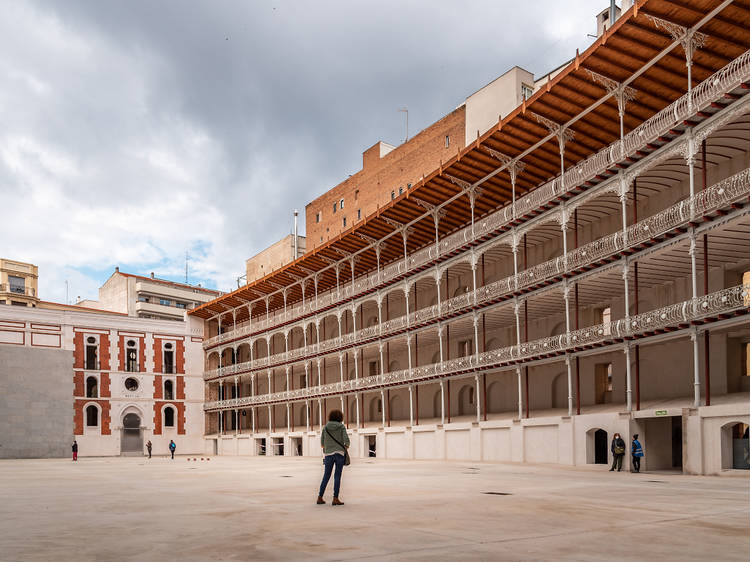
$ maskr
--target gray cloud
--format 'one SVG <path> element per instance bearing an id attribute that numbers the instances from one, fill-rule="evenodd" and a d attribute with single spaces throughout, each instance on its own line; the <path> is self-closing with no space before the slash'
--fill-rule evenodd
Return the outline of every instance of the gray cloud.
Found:
<path id="1" fill-rule="evenodd" d="M 7 201 L 0 226 L 5 256 L 40 263 L 44 298 L 63 300 L 62 278 L 74 278 L 81 295 L 94 297 L 103 273 L 118 264 L 126 270 L 180 276 L 185 248 L 194 250 L 194 275 L 227 290 L 243 269 L 245 259 L 290 231 L 292 208 L 299 208 L 361 167 L 361 151 L 380 139 L 397 144 L 405 134 L 401 106 L 409 107 L 411 135 L 438 119 L 515 63 L 541 74 L 574 55 L 576 47 L 585 47 L 600 3 L 590 0 L 513 2 L 301 2 L 106 2 L 94 1 L 2 3 L 4 16 L 0 26 L 0 189 Z"/>

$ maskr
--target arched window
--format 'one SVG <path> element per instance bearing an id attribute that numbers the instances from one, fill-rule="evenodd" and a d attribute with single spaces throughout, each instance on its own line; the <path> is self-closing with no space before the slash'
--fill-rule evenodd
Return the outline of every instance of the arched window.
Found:
<path id="1" fill-rule="evenodd" d="M 163 373 L 167 374 L 171 374 L 175 372 L 174 367 L 174 352 L 172 343 L 165 343 L 163 353 Z"/>
<path id="2" fill-rule="evenodd" d="M 99 415 L 98 408 L 93 405 L 89 405 L 86 409 L 86 423 L 87 427 L 97 427 L 99 424 L 98 419 Z"/>
<path id="3" fill-rule="evenodd" d="M 86 397 L 93 398 L 98 398 L 98 392 L 97 388 L 98 384 L 96 378 L 91 376 L 86 379 Z"/>
<path id="4" fill-rule="evenodd" d="M 164 410 L 164 427 L 174 427 L 174 409 L 168 406 Z"/>
<path id="5" fill-rule="evenodd" d="M 98 359 L 98 346 L 96 338 L 92 336 L 88 336 L 86 341 L 85 352 L 85 369 L 90 370 L 99 370 Z"/>
<path id="6" fill-rule="evenodd" d="M 164 399 L 167 400 L 172 400 L 174 399 L 173 394 L 173 384 L 172 380 L 167 379 L 164 383 Z"/>
<path id="7" fill-rule="evenodd" d="M 126 355 L 126 372 L 136 372 L 139 370 L 138 365 L 138 352 L 136 348 L 136 342 L 133 340 L 128 340 L 127 344 Z"/>

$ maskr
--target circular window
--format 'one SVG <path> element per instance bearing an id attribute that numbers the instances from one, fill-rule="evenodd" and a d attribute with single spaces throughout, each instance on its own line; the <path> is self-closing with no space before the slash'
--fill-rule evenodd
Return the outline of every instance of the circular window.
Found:
<path id="1" fill-rule="evenodd" d="M 171 350 L 172 348 L 172 344 L 170 343 L 166 343 L 164 347 L 166 348 L 164 349 Z"/>
<path id="2" fill-rule="evenodd" d="M 127 342 L 127 346 L 130 347 L 135 347 L 135 342 L 134 340 L 130 340 Z"/>
<path id="3" fill-rule="evenodd" d="M 135 391 L 138 389 L 139 385 L 137 379 L 130 377 L 125 380 L 125 386 L 128 391 Z"/>
<path id="4" fill-rule="evenodd" d="M 93 337 L 88 337 L 87 339 L 87 343 L 92 344 L 96 343 L 96 339 Z"/>

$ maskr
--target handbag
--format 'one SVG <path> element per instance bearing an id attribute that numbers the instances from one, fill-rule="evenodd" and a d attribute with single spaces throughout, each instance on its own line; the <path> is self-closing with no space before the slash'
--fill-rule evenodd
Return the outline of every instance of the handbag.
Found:
<path id="1" fill-rule="evenodd" d="M 350 457 L 347 447 L 345 446 L 340 442 L 331 434 L 327 428 L 325 428 L 326 433 L 340 446 L 342 447 L 344 452 L 345 458 L 344 466 L 347 466 L 351 464 Z"/>

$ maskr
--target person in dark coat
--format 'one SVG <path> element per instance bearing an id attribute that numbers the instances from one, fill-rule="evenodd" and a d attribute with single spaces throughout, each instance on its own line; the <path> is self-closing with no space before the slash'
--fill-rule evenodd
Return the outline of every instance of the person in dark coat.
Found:
<path id="1" fill-rule="evenodd" d="M 332 473 L 334 477 L 334 485 L 332 506 L 345 505 L 339 500 L 339 495 L 342 471 L 346 460 L 347 452 L 350 442 L 343 420 L 343 413 L 339 410 L 331 410 L 328 421 L 321 434 L 321 445 L 324 456 L 324 475 L 319 490 L 317 504 L 325 504 L 323 496 Z"/>
<path id="2" fill-rule="evenodd" d="M 637 473 L 640 472 L 640 465 L 641 459 L 644 455 L 643 449 L 638 439 L 639 435 L 634 433 L 631 448 L 633 471 Z"/>
<path id="3" fill-rule="evenodd" d="M 146 447 L 147 447 L 148 456 L 149 460 L 152 456 L 152 442 L 149 440 L 147 443 Z"/>
<path id="4" fill-rule="evenodd" d="M 616 471 L 622 471 L 622 463 L 623 459 L 626 449 L 625 450 L 626 445 L 624 441 L 619 433 L 615 433 L 611 445 L 611 451 L 613 455 L 613 462 L 610 471 L 618 470 Z"/>
<path id="5" fill-rule="evenodd" d="M 170 452 L 171 454 L 171 458 L 174 459 L 174 455 L 176 447 L 176 445 L 173 440 L 170 440 L 169 447 Z"/>
<path id="6" fill-rule="evenodd" d="M 72 445 L 72 449 L 73 461 L 77 461 L 78 451 L 78 445 L 76 440 L 75 439 Z"/>

